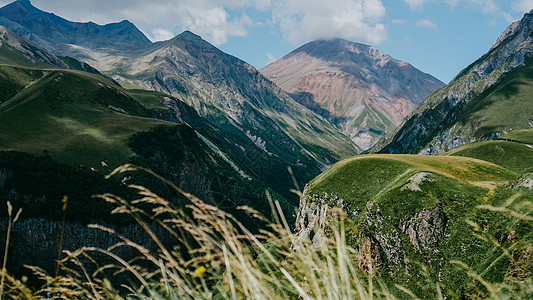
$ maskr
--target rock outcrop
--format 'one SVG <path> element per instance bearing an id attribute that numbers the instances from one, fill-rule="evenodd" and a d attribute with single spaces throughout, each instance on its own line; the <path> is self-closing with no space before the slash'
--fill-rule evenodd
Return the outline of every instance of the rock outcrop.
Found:
<path id="1" fill-rule="evenodd" d="M 402 225 L 402 232 L 406 233 L 409 237 L 409 239 L 415 250 L 419 252 L 422 250 L 427 251 L 431 251 L 438 253 L 437 243 L 444 235 L 446 228 L 447 219 L 441 207 L 438 206 L 432 209 L 425 209 L 417 213 Z"/>
<path id="2" fill-rule="evenodd" d="M 378 269 L 385 265 L 391 270 L 397 271 L 403 267 L 408 274 L 410 263 L 403 245 L 410 243 L 416 252 L 438 254 L 438 242 L 445 235 L 447 219 L 441 207 L 437 206 L 431 209 L 422 209 L 400 225 L 392 223 L 390 216 L 384 216 L 376 203 L 367 202 L 365 216 L 358 229 L 361 235 L 349 238 L 358 241 L 356 245 L 360 254 L 358 264 L 360 269 L 369 272 L 373 269 Z M 343 205 L 343 201 L 337 197 L 326 195 L 328 194 L 309 196 L 306 190 L 301 198 L 295 226 L 298 238 L 295 245 L 304 240 L 310 240 L 315 248 L 319 248 L 325 236 L 330 230 L 327 226 L 329 219 L 339 214 L 339 209 L 346 211 Z M 401 234 L 406 234 L 409 239 L 403 239 Z"/>

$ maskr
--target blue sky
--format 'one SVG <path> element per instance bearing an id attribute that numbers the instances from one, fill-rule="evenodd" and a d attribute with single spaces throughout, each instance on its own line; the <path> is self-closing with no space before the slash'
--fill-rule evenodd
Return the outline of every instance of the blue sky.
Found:
<path id="1" fill-rule="evenodd" d="M 43 10 L 51 12 L 73 21 L 92 21 L 101 24 L 129 19 L 154 41 L 168 39 L 186 29 L 193 31 L 228 53 L 236 56 L 260 68 L 274 59 L 279 58 L 305 43 L 315 39 L 339 37 L 371 45 L 397 59 L 405 61 L 445 82 L 449 81 L 462 69 L 486 52 L 510 23 L 521 18 L 523 14 L 533 8 L 533 0 L 313 0 L 108 0 L 32 0 L 33 4 Z M 2 6 L 12 1 L 0 0 Z"/>

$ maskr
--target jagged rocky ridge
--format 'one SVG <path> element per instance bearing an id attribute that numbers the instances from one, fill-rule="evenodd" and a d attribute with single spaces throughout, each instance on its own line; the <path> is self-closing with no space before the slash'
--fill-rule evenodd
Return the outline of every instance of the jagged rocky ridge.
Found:
<path id="1" fill-rule="evenodd" d="M 521 20 L 510 25 L 488 52 L 461 72 L 446 86 L 429 95 L 398 128 L 385 139 L 376 145 L 374 150 L 384 153 L 412 153 L 439 154 L 457 147 L 480 139 L 498 136 L 508 131 L 522 128 L 489 128 L 481 134 L 476 134 L 466 129 L 462 126 L 467 120 L 460 119 L 473 100 L 482 101 L 485 92 L 490 92 L 490 88 L 506 78 L 506 75 L 528 63 L 533 56 L 533 11 L 529 11 Z M 531 128 L 531 112 L 529 107 L 527 112 L 522 113 L 524 120 L 522 129 Z M 482 127 L 484 121 L 483 118 L 474 124 L 476 128 Z M 531 78 L 528 72 L 525 78 Z"/>

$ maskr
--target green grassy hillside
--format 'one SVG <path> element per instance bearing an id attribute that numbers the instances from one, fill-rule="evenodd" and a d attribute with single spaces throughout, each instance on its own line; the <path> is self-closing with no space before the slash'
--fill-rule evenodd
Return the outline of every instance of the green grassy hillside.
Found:
<path id="1" fill-rule="evenodd" d="M 40 68 L 38 67 L 47 68 L 54 67 L 50 64 L 37 60 L 32 61 L 15 49 L 6 44 L 0 44 L 0 64 L 9 64 L 13 65 L 13 64 L 21 66 L 29 67 L 33 67 Z"/>
<path id="2" fill-rule="evenodd" d="M 461 261 L 472 268 L 472 273 L 480 274 L 485 281 L 493 283 L 511 282 L 518 271 L 517 260 L 521 252 L 515 252 L 515 258 L 504 255 L 533 242 L 533 235 L 530 224 L 503 211 L 528 212 L 527 203 L 533 201 L 533 192 L 528 184 L 533 163 L 532 149 L 523 144 L 505 141 L 487 141 L 465 146 L 443 156 L 391 155 L 363 155 L 344 160 L 334 165 L 309 183 L 304 196 L 311 202 L 342 206 L 349 219 L 349 243 L 361 251 L 362 256 L 372 257 L 374 264 L 383 280 L 393 286 L 397 284 L 410 290 L 420 298 L 435 297 L 437 282 L 445 295 L 455 298 L 469 297 L 488 293 L 479 282 L 471 278 L 455 261 Z M 497 212 L 480 207 L 500 207 L 505 204 L 505 209 Z M 408 294 L 398 290 L 392 292 L 402 298 Z M 363 248 L 365 241 L 370 241 L 370 248 Z M 532 262 L 526 263 L 526 268 L 533 267 Z"/>
<path id="3" fill-rule="evenodd" d="M 192 108 L 163 93 L 150 91 L 122 89 L 102 76 L 75 70 L 42 70 L 9 66 L 0 66 L 0 79 L 12 84 L 12 89 L 3 93 L 4 99 L 0 106 L 0 151 L 20 152 L 51 158 L 56 162 L 75 167 L 81 166 L 101 171 L 105 173 L 122 164 L 132 162 L 145 166 L 184 186 L 189 191 L 217 203 L 227 202 L 238 203 L 241 196 L 244 202 L 249 204 L 250 199 L 263 199 L 265 187 L 261 181 L 251 177 L 244 172 L 214 145 L 199 136 L 198 131 L 218 144 L 224 137 L 221 133 L 213 130 L 206 121 L 197 116 Z M 174 111 L 160 102 L 165 98 L 172 103 Z M 256 207 L 268 206 L 266 202 L 252 205 Z M 156 118 L 170 118 L 173 122 L 161 120 Z M 290 209 L 281 197 L 284 207 Z M 197 128 L 192 128 L 184 122 Z"/>
<path id="4" fill-rule="evenodd" d="M 530 130 L 516 130 L 509 133 L 500 137 L 502 139 L 515 141 L 528 144 L 533 144 L 533 129 L 528 129 Z"/>
<path id="5" fill-rule="evenodd" d="M 469 102 L 462 111 L 457 120 L 454 124 L 447 124 L 451 127 L 455 125 L 451 130 L 453 135 L 472 137 L 479 139 L 485 137 L 489 137 L 495 133 L 507 132 L 520 129 L 529 129 L 533 123 L 533 103 L 532 99 L 533 91 L 533 60 L 528 60 L 525 65 L 503 75 L 499 82 L 479 95 Z"/>
<path id="6" fill-rule="evenodd" d="M 492 140 L 473 143 L 453 150 L 443 155 L 450 156 L 461 156 L 475 158 L 487 161 L 521 174 L 529 172 L 533 172 L 533 149 L 532 145 L 502 140 Z M 519 138 L 518 135 L 515 137 Z"/>
<path id="7" fill-rule="evenodd" d="M 346 201 L 350 199 L 365 199 L 370 200 L 376 198 L 407 183 L 410 177 L 421 172 L 429 172 L 439 176 L 448 178 L 461 184 L 469 185 L 473 187 L 489 187 L 512 179 L 518 176 L 516 173 L 484 161 L 463 157 L 438 157 L 411 155 L 362 155 L 344 160 L 334 165 L 309 183 L 309 192 L 313 194 L 325 192 L 331 193 L 335 192 L 340 197 Z"/>
<path id="8" fill-rule="evenodd" d="M 43 155 L 44 151 L 56 160 L 74 165 L 80 164 L 100 169 L 104 160 L 111 168 L 125 162 L 132 153 L 127 144 L 128 138 L 136 132 L 146 131 L 155 126 L 162 125 L 172 125 L 172 123 L 149 118 L 154 113 L 109 82 L 100 77 L 79 71 L 58 70 L 41 72 L 41 77 L 0 106 L 0 143 L 2 150 L 18 151 Z M 30 70 L 5 67 L 13 72 L 10 77 L 22 85 L 32 79 L 27 75 Z"/>

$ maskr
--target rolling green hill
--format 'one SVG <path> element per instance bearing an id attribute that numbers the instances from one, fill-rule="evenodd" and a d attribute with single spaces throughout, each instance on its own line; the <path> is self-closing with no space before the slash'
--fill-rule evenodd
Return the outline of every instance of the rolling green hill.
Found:
<path id="1" fill-rule="evenodd" d="M 323 204 L 342 207 L 348 218 L 348 241 L 360 251 L 359 265 L 372 261 L 380 277 L 391 286 L 397 284 L 410 290 L 419 298 L 435 297 L 437 281 L 445 295 L 454 298 L 470 297 L 484 291 L 482 287 L 454 262 L 458 260 L 469 266 L 486 281 L 493 283 L 512 282 L 517 279 L 516 274 L 527 277 L 530 273 L 520 273 L 521 268 L 532 269 L 533 263 L 520 255 L 527 255 L 522 250 L 533 242 L 533 236 L 530 223 L 514 216 L 509 212 L 527 213 L 529 209 L 527 205 L 533 201 L 533 191 L 530 183 L 532 176 L 533 150 L 526 144 L 501 140 L 474 143 L 461 147 L 442 156 L 398 155 L 389 154 L 356 156 L 337 163 L 310 182 L 306 188 L 297 222 L 301 227 L 309 226 L 311 218 L 305 212 Z M 511 133 L 506 137 L 527 138 L 531 132 L 523 131 L 515 134 Z M 392 289 L 393 293 L 402 299 L 408 294 Z M 504 251 L 511 251 L 512 257 L 505 256 Z"/>
<path id="2" fill-rule="evenodd" d="M 101 169 L 101 162 L 106 161 L 110 167 L 115 167 L 126 161 L 132 152 L 127 146 L 127 141 L 130 136 L 139 131 L 146 131 L 158 125 L 172 125 L 171 123 L 150 118 L 154 113 L 110 83 L 102 78 L 83 72 L 64 70 L 41 71 L 8 67 L 0 67 L 4 73 L 12 72 L 2 80 L 11 80 L 20 86 L 32 79 L 31 85 L 19 92 L 0 106 L 0 143 L 2 150 L 26 152 L 34 154 L 47 153 L 59 161 L 75 165 L 82 165 Z M 43 76 L 40 78 L 30 78 L 31 74 Z"/>
<path id="3" fill-rule="evenodd" d="M 522 143 L 531 144 L 529 145 L 533 144 L 533 130 L 529 129 L 531 130 L 516 130 L 502 136 L 499 138 L 506 140 L 516 141 Z"/>
<path id="4" fill-rule="evenodd" d="M 2 95 L 4 100 L 0 106 L 0 151 L 26 153 L 53 160 L 56 163 L 98 171 L 104 174 L 124 163 L 131 162 L 150 168 L 173 181 L 177 185 L 209 202 L 221 204 L 230 201 L 232 209 L 239 203 L 265 209 L 265 213 L 269 213 L 268 203 L 261 201 L 267 188 L 260 178 L 250 176 L 232 161 L 232 157 L 220 150 L 214 143 L 225 147 L 224 136 L 196 114 L 193 109 L 175 98 L 159 92 L 138 90 L 125 90 L 102 76 L 75 70 L 46 70 L 0 65 L 0 81 L 12 84 Z M 292 210 L 286 200 L 279 197 L 285 208 Z M 88 193 L 83 196 L 88 199 L 93 195 Z M 171 108 L 161 102 L 167 101 Z M 17 192 L 24 194 L 24 189 Z M 151 182 L 143 182 L 150 186 Z"/>
<path id="5" fill-rule="evenodd" d="M 533 172 L 533 145 L 528 143 L 513 141 L 510 139 L 523 140 L 527 140 L 533 131 L 533 130 L 524 130 L 522 134 L 512 132 L 508 135 L 501 138 L 503 140 L 494 140 L 478 142 L 466 145 L 445 153 L 444 155 L 453 156 L 461 156 L 475 158 L 490 162 L 498 165 L 518 173 L 524 173 Z"/>
<path id="6" fill-rule="evenodd" d="M 142 185 L 170 200 L 174 206 L 183 207 L 187 202 L 182 195 L 152 176 L 142 172 L 133 172 L 105 180 L 103 176 L 121 164 L 131 163 L 150 169 L 166 178 L 182 189 L 232 213 L 252 230 L 258 223 L 236 207 L 249 206 L 267 215 L 271 212 L 265 190 L 289 213 L 295 206 L 253 174 L 234 162 L 235 155 L 242 155 L 240 148 L 228 141 L 225 134 L 217 130 L 207 121 L 198 116 L 194 109 L 174 97 L 159 92 L 124 89 L 102 76 L 76 70 L 40 69 L 0 65 L 0 84 L 6 89 L 0 89 L 0 202 L 10 201 L 16 209 L 23 208 L 23 218 L 29 222 L 44 220 L 45 228 L 35 229 L 36 235 L 53 230 L 56 220 L 62 218 L 61 199 L 68 195 L 67 220 L 73 226 L 97 220 L 119 225 L 132 222 L 129 218 L 120 218 L 110 214 L 112 207 L 101 199 L 93 199 L 92 195 L 112 192 L 127 199 L 136 198 L 134 190 L 127 188 L 128 183 Z M 51 242 L 49 247 L 33 250 L 33 262 L 50 270 L 55 264 L 59 244 Z M 12 251 L 21 253 L 32 242 L 21 238 L 12 243 Z M 10 259 L 10 268 L 24 272 L 21 266 L 29 262 L 22 256 Z M 266 162 L 279 168 L 283 166 L 278 162 Z M 6 210 L 1 210 L 0 217 L 6 217 Z M 234 151 L 224 153 L 220 148 Z"/>

